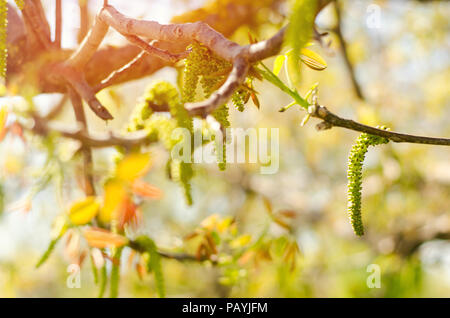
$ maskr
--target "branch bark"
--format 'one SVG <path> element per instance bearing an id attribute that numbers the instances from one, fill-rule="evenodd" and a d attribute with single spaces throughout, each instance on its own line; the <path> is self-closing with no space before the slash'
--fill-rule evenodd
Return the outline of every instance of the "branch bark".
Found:
<path id="1" fill-rule="evenodd" d="M 400 133 L 379 129 L 359 123 L 349 119 L 342 118 L 329 111 L 326 107 L 320 106 L 316 106 L 311 115 L 312 116 L 323 120 L 323 122 L 318 124 L 317 128 L 320 130 L 329 129 L 335 126 L 382 137 L 386 138 L 394 142 L 399 143 L 403 142 L 410 143 L 437 145 L 450 146 L 450 138 L 445 138 L 429 137 L 414 135 Z"/>

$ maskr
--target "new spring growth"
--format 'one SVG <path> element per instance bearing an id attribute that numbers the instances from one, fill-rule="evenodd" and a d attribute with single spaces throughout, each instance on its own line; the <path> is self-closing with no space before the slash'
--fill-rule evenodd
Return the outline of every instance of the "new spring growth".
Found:
<path id="1" fill-rule="evenodd" d="M 354 231 L 356 235 L 360 236 L 364 235 L 364 230 L 362 221 L 361 208 L 362 175 L 363 162 L 369 147 L 387 143 L 390 141 L 385 138 L 364 133 L 362 133 L 357 139 L 350 152 L 348 163 L 348 171 L 347 175 L 348 181 L 348 214 Z M 387 130 L 389 129 L 384 126 L 378 127 L 380 129 Z"/>
<path id="2" fill-rule="evenodd" d="M 134 111 L 128 131 L 146 130 L 150 139 L 160 141 L 169 152 L 172 151 L 173 147 L 182 140 L 179 139 L 185 137 L 179 134 L 177 138 L 174 138 L 174 131 L 178 128 L 183 128 L 188 129 L 192 134 L 193 130 L 193 123 L 191 118 L 183 105 L 181 97 L 177 89 L 171 84 L 167 82 L 157 82 L 148 89 L 143 98 L 142 102 L 138 104 Z M 192 164 L 171 160 L 169 158 L 168 167 L 169 173 L 172 179 L 180 184 L 183 188 L 186 200 L 190 206 L 192 203 L 191 188 L 190 181 L 193 175 Z M 152 112 L 151 105 L 160 106 L 168 106 L 172 118 Z"/>

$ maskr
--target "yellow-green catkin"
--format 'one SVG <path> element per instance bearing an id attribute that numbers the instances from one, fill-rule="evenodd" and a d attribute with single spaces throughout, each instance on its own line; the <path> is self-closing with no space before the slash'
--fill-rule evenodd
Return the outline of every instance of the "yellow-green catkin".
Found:
<path id="1" fill-rule="evenodd" d="M 18 7 L 18 8 L 22 10 L 24 7 L 24 0 L 15 0 L 15 2 Z"/>
<path id="2" fill-rule="evenodd" d="M 7 38 L 7 15 L 8 9 L 7 0 L 0 0 L 0 76 L 4 78 L 6 76 L 7 58 L 7 42 L 6 44 Z"/>
<path id="3" fill-rule="evenodd" d="M 364 133 L 362 133 L 357 139 L 350 152 L 348 160 L 348 170 L 347 174 L 348 182 L 348 214 L 354 231 L 356 235 L 360 236 L 364 235 L 364 230 L 362 221 L 361 208 L 362 175 L 362 171 L 364 159 L 369 147 L 382 144 L 386 144 L 390 141 L 385 138 Z M 383 126 L 378 129 L 388 130 Z"/>
<path id="4" fill-rule="evenodd" d="M 180 139 L 185 137 L 177 133 L 178 138 L 174 138 L 174 130 L 180 127 L 188 129 L 192 137 L 193 127 L 192 119 L 184 107 L 181 97 L 177 89 L 171 84 L 167 82 L 157 82 L 149 88 L 144 96 L 143 101 L 137 105 L 128 128 L 129 131 L 144 130 L 148 133 L 148 139 L 155 141 L 160 141 L 168 151 L 172 151 L 173 147 L 180 142 L 184 141 Z M 171 172 L 171 179 L 179 183 L 183 188 L 186 200 L 190 206 L 192 203 L 191 187 L 190 182 L 193 175 L 192 162 L 182 162 L 170 160 L 168 164 Z M 162 114 L 152 112 L 150 105 L 167 107 L 172 117 L 168 117 Z"/>
<path id="5" fill-rule="evenodd" d="M 186 102 L 191 102 L 195 100 L 196 90 L 199 82 L 203 90 L 204 98 L 208 98 L 211 94 L 219 88 L 225 80 L 232 65 L 228 62 L 216 56 L 206 47 L 195 41 L 190 47 L 191 52 L 187 58 L 185 64 L 183 87 L 183 100 Z M 229 118 L 229 107 L 225 104 L 215 110 L 212 115 L 218 122 L 221 126 L 224 133 L 230 125 Z M 244 89 L 240 87 L 233 95 L 231 99 L 236 108 L 240 111 L 244 111 L 244 106 L 248 98 L 248 92 Z M 216 149 L 220 170 L 225 170 L 226 166 L 226 144 L 224 141 L 221 150 Z M 215 143 L 217 146 L 222 143 Z"/>

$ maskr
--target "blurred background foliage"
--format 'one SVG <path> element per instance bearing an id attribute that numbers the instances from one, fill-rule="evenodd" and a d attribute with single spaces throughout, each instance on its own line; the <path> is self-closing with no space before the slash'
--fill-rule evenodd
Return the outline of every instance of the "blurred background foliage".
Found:
<path id="1" fill-rule="evenodd" d="M 357 133 L 337 128 L 322 132 L 315 131 L 313 119 L 304 127 L 299 126 L 303 115 L 292 108 L 281 114 L 277 110 L 290 102 L 290 98 L 269 83 L 255 81 L 255 89 L 259 92 L 260 110 L 248 103 L 243 114 L 232 108 L 232 127 L 280 128 L 280 169 L 275 175 L 260 175 L 258 164 L 230 164 L 224 173 L 214 164 L 196 165 L 192 186 L 194 205 L 187 207 L 181 189 L 166 178 L 164 166 L 168 155 L 160 146 L 151 146 L 153 165 L 145 180 L 159 187 L 165 193 L 161 200 L 145 202 L 142 206 L 145 221 L 136 233 L 151 236 L 162 250 L 196 253 L 204 240 L 213 239 L 217 249 L 216 264 L 162 259 L 168 297 L 450 297 L 450 151 L 444 147 L 392 143 L 369 150 L 365 163 L 363 187 L 363 218 L 367 235 L 359 239 L 353 234 L 346 212 L 346 173 L 348 153 Z M 399 132 L 433 136 L 450 136 L 450 23 L 450 3 L 443 1 L 340 1 L 341 31 L 354 74 L 364 98 L 357 98 L 336 31 L 337 19 L 333 5 L 328 6 L 315 20 L 320 31 L 330 31 L 323 46 L 315 45 L 311 48 L 327 60 L 328 68 L 321 72 L 314 72 L 303 65 L 298 71 L 302 78 L 298 90 L 304 94 L 314 83 L 319 82 L 319 102 L 340 115 L 371 125 L 383 124 Z M 88 261 L 83 262 L 80 289 L 66 287 L 68 265 L 73 262 L 65 241 L 61 242 L 48 262 L 39 269 L 34 268 L 39 257 L 46 248 L 53 219 L 67 209 L 69 202 L 84 197 L 77 180 L 82 160 L 74 154 L 76 143 L 51 136 L 45 139 L 25 133 L 7 134 L 0 147 L 0 294 L 5 297 L 96 297 L 97 291 Z M 106 125 L 88 112 L 90 130 L 122 129 L 129 119 L 130 113 L 148 85 L 161 78 L 176 84 L 176 70 L 165 68 L 151 76 L 101 91 L 98 96 L 116 118 Z M 204 6 L 204 1 L 173 0 L 167 1 L 111 1 L 109 1 L 129 16 L 168 22 L 175 15 Z M 251 22 L 228 36 L 242 45 L 248 43 L 248 31 L 261 40 L 270 36 L 284 23 L 288 8 L 282 0 L 271 6 L 261 3 Z M 124 249 L 120 296 L 139 297 L 157 297 L 153 275 L 138 276 L 130 250 Z M 78 23 L 77 1 L 67 0 L 64 4 L 63 47 L 75 48 Z M 103 180 L 113 169 L 114 149 L 94 150 L 96 180 Z M 39 111 L 46 112 L 59 102 L 61 95 L 41 94 L 33 98 Z M 378 264 L 381 270 L 381 288 L 368 288 L 366 282 L 369 264 Z M 73 125 L 73 116 L 69 106 L 55 120 L 66 125 Z M 367 19 L 374 8 L 379 10 L 379 25 L 371 28 Z M 19 110 L 26 103 L 19 97 L 1 99 Z M 117 33 L 110 32 L 107 43 L 120 46 L 124 41 Z M 49 21 L 53 21 L 54 1 L 43 0 Z M 103 1 L 90 1 L 89 12 L 93 16 Z M 209 5 L 202 10 L 221 10 L 218 6 Z M 271 67 L 274 61 L 270 59 L 264 63 Z M 237 3 L 251 3 L 243 0 L 232 0 Z M 286 79 L 283 70 L 279 77 Z"/>

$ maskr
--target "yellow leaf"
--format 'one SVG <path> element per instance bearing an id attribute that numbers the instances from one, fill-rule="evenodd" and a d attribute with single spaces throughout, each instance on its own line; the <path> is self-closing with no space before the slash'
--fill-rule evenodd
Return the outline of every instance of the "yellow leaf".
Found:
<path id="1" fill-rule="evenodd" d="M 200 225 L 204 228 L 208 230 L 213 230 L 216 226 L 219 220 L 219 216 L 216 214 L 212 214 L 203 220 Z"/>
<path id="2" fill-rule="evenodd" d="M 230 242 L 230 246 L 234 248 L 237 248 L 242 247 L 248 244 L 251 240 L 251 235 L 245 234 L 246 235 L 242 235 L 239 237 Z"/>
<path id="3" fill-rule="evenodd" d="M 80 201 L 74 203 L 71 207 L 69 213 L 69 218 L 72 223 L 76 225 L 83 225 L 89 223 L 97 214 L 99 210 L 100 205 L 92 195 Z"/>
<path id="4" fill-rule="evenodd" d="M 83 234 L 88 243 L 92 247 L 98 248 L 115 247 L 120 247 L 128 243 L 128 239 L 125 237 L 111 232 L 100 228 L 90 227 L 92 228 L 87 228 L 83 230 Z"/>
<path id="5" fill-rule="evenodd" d="M 140 153 L 134 153 L 129 155 L 119 162 L 116 168 L 116 177 L 122 180 L 131 182 L 140 177 L 146 173 L 150 167 L 150 156 L 148 153 L 144 154 Z"/>
<path id="6" fill-rule="evenodd" d="M 298 63 L 298 58 L 292 49 L 286 53 L 286 55 L 287 59 L 285 65 L 286 72 L 288 80 L 289 85 L 291 89 L 296 87 L 300 85 L 301 79 L 301 72 L 300 63 Z"/>
<path id="7" fill-rule="evenodd" d="M 274 62 L 273 71 L 274 74 L 277 75 L 279 74 L 281 70 L 283 65 L 286 58 L 286 56 L 284 55 L 278 55 L 275 60 Z"/>
<path id="8" fill-rule="evenodd" d="M 112 219 L 118 217 L 119 213 L 123 206 L 123 203 L 127 195 L 127 191 L 126 186 L 121 180 L 113 179 L 106 182 L 104 186 L 104 197 L 103 206 L 99 214 L 99 221 L 103 223 L 109 223 Z"/>
<path id="9" fill-rule="evenodd" d="M 0 106 L 0 142 L 3 138 L 5 133 L 5 128 L 8 115 L 8 108 L 5 106 Z"/>
<path id="10" fill-rule="evenodd" d="M 309 67 L 315 70 L 321 71 L 322 70 L 326 69 L 327 65 L 326 61 L 317 53 L 308 49 L 304 48 L 301 51 L 300 57 L 303 62 Z"/>

